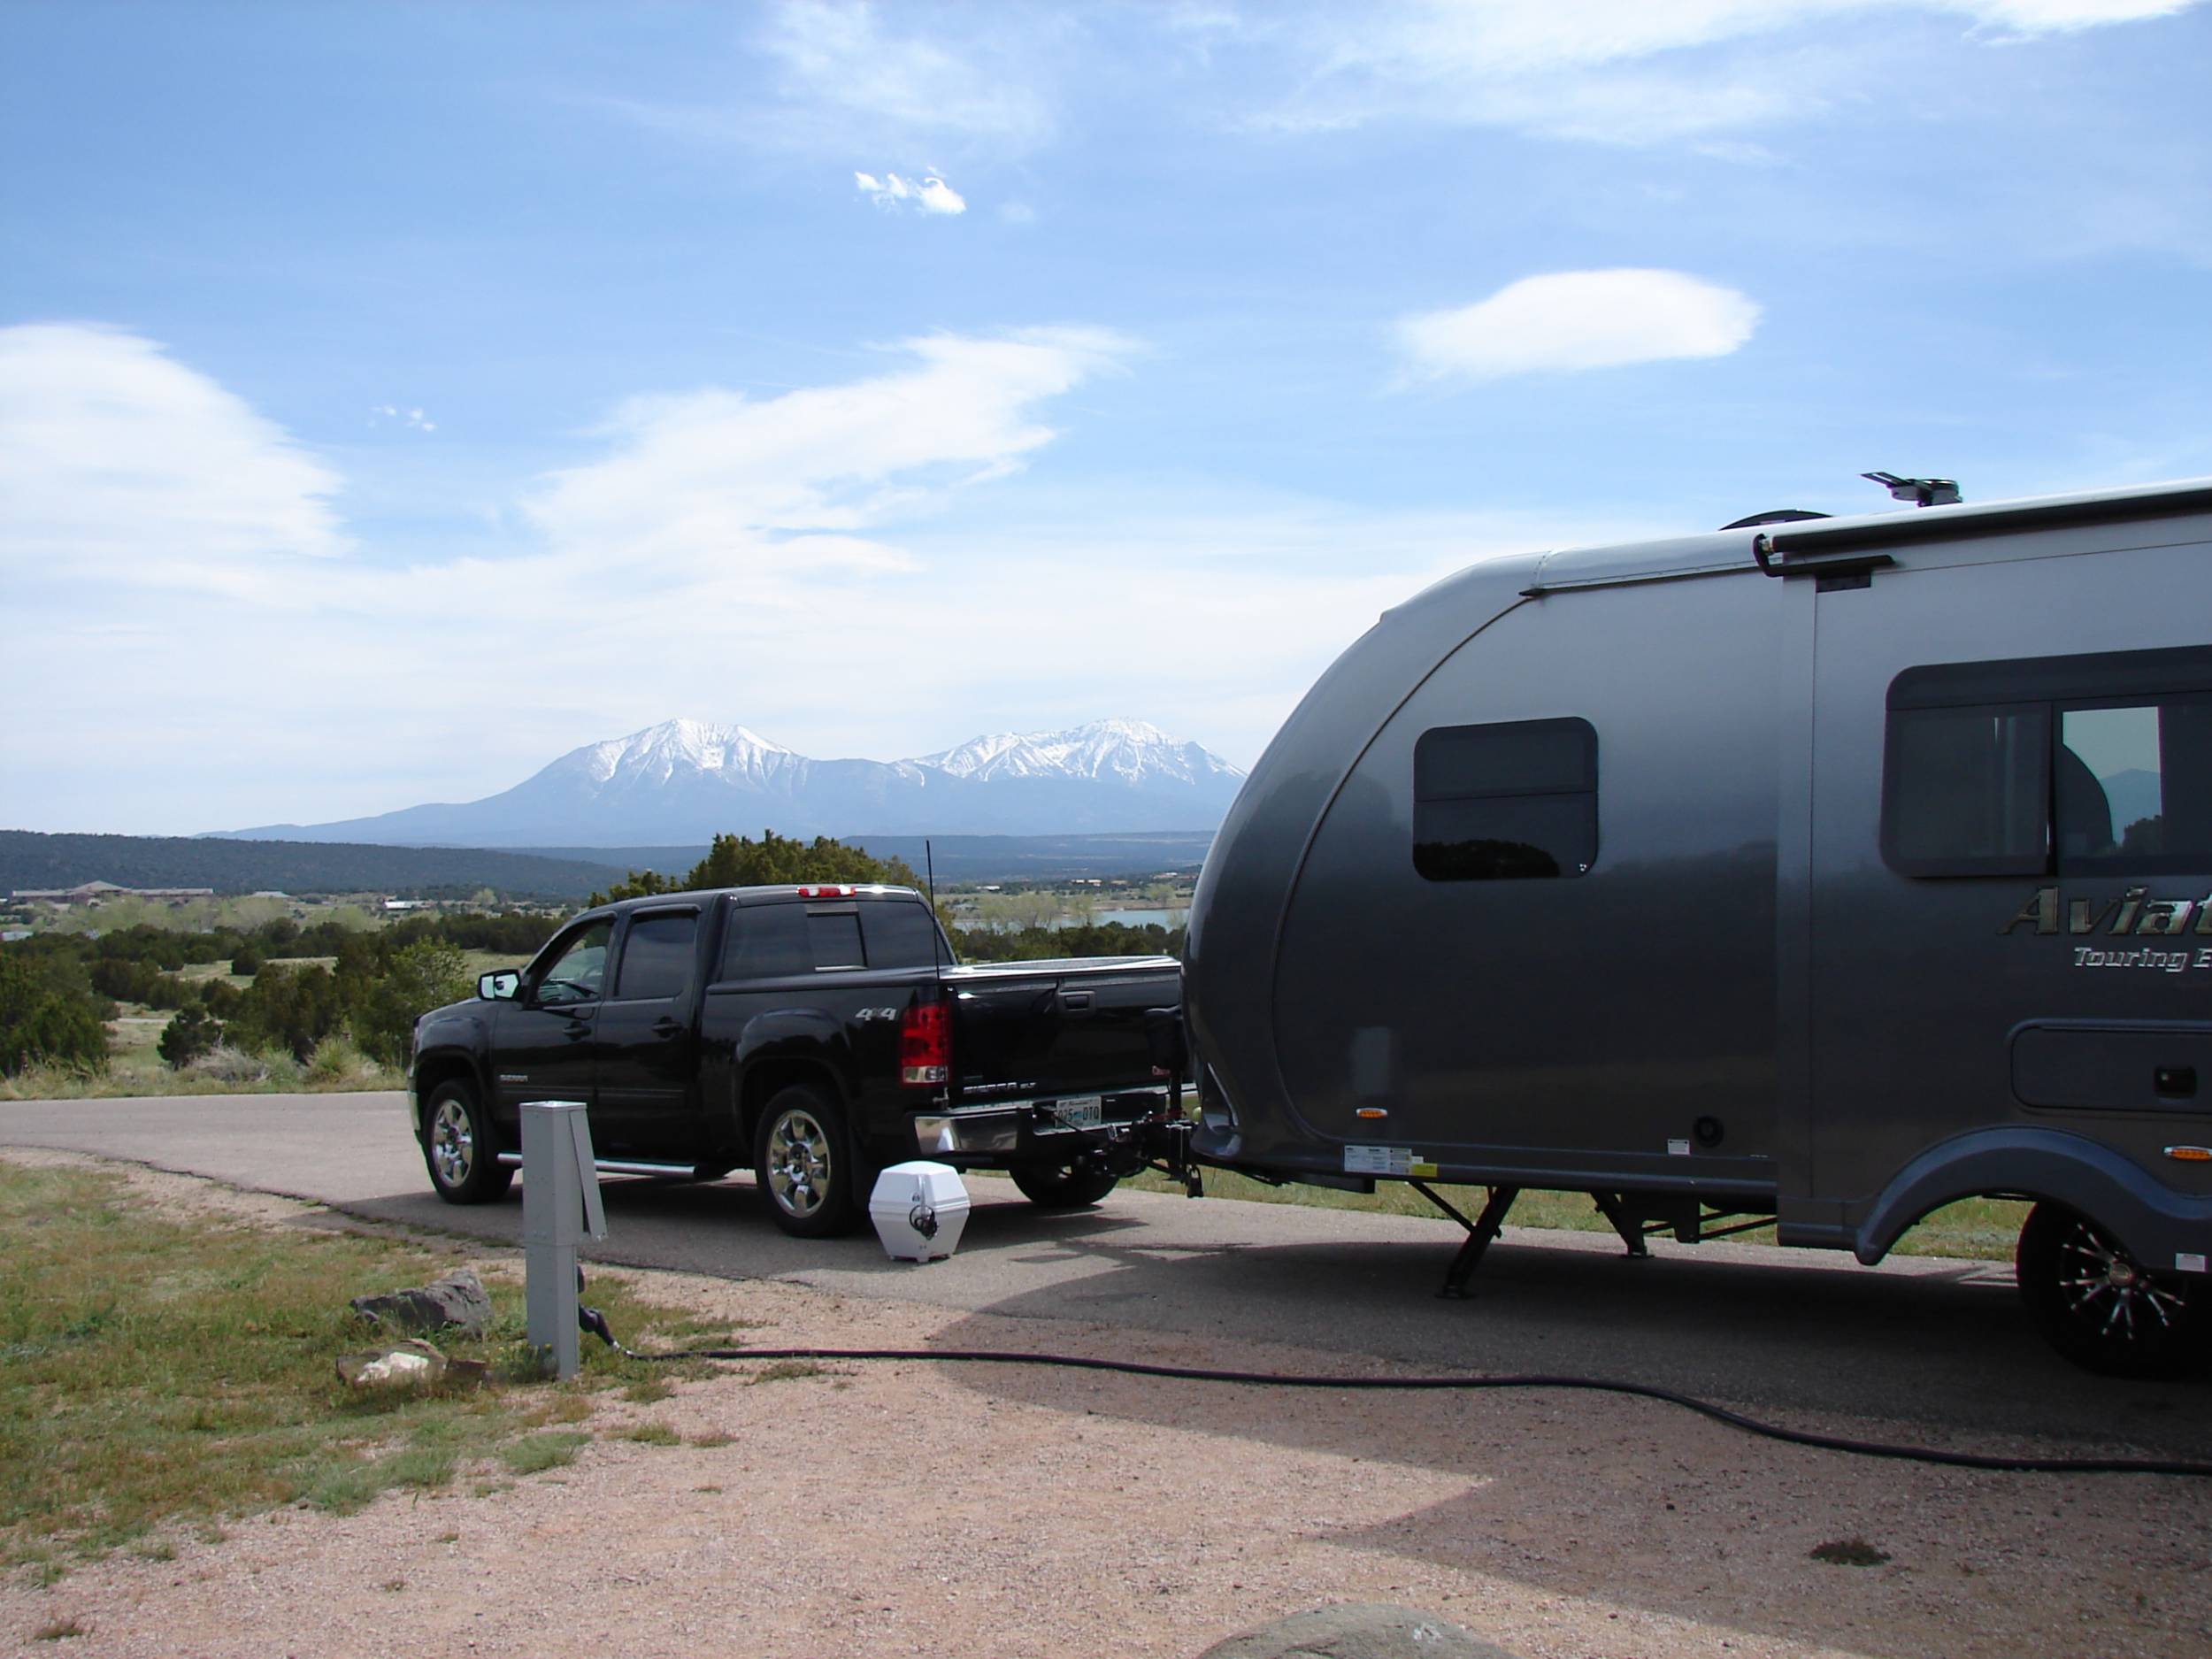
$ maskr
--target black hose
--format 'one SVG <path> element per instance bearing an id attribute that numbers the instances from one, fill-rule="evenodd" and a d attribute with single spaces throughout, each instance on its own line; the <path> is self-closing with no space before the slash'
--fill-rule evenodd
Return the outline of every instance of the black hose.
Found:
<path id="1" fill-rule="evenodd" d="M 1737 1429 L 1780 1441 L 1824 1450 L 1951 1467 L 2010 1472 L 2142 1474 L 2212 1479 L 2212 1463 L 2161 1459 L 2026 1457 L 1892 1445 L 1774 1425 L 1686 1394 L 1651 1385 L 1569 1375 L 1525 1374 L 1458 1376 L 1300 1375 L 1221 1370 L 1044 1353 L 960 1349 L 715 1348 L 643 1354 L 614 1343 L 618 1352 L 640 1360 L 956 1362 L 1043 1365 L 1174 1379 L 1256 1386 L 1358 1390 L 1484 1390 L 1549 1388 L 1612 1394 L 1655 1400 L 1678 1406 Z"/>

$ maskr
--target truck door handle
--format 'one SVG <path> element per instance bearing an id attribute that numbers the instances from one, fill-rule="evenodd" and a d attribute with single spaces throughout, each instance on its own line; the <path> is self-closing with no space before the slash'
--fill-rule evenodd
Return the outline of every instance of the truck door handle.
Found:
<path id="1" fill-rule="evenodd" d="M 563 1033 L 566 1039 L 572 1041 L 580 1041 L 589 1034 L 590 1027 L 588 1023 L 580 1020 L 572 1020 L 565 1026 Z"/>
<path id="2" fill-rule="evenodd" d="M 1071 1014 L 1087 1014 L 1093 1011 L 1093 993 L 1085 991 L 1064 993 L 1061 999 L 1063 1010 Z"/>
<path id="3" fill-rule="evenodd" d="M 664 1016 L 655 1021 L 652 1029 L 655 1035 L 664 1039 L 672 1038 L 681 1033 L 685 1029 L 683 1024 L 672 1017 Z"/>

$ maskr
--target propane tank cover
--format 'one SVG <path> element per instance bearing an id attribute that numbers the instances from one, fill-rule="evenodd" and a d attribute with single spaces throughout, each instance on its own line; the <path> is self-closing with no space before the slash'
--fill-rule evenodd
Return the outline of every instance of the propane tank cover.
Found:
<path id="1" fill-rule="evenodd" d="M 890 1166 L 880 1172 L 872 1194 L 869 1206 L 872 1221 L 887 1255 L 893 1259 L 923 1262 L 951 1256 L 956 1248 L 971 1209 L 971 1199 L 957 1171 L 947 1164 L 918 1160 Z"/>

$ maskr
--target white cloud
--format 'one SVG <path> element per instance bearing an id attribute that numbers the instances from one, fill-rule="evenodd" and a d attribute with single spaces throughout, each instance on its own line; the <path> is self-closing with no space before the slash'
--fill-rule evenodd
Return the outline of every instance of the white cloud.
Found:
<path id="1" fill-rule="evenodd" d="M 1761 309 L 1741 293 L 1677 272 L 1647 268 L 1553 273 L 1524 279 L 1470 306 L 1409 316 L 1398 324 L 1399 342 L 1412 373 L 1421 378 L 1494 379 L 1528 373 L 1578 371 L 1670 359 L 1713 357 L 1731 354 L 1750 338 Z"/>
<path id="2" fill-rule="evenodd" d="M 1068 328 L 913 340 L 888 353 L 879 374 L 757 400 L 717 388 L 627 400 L 598 434 L 596 458 L 549 475 L 522 495 L 526 549 L 493 542 L 407 567 L 357 555 L 328 505 L 338 478 L 234 395 L 134 336 L 80 328 L 60 343 L 20 329 L 0 334 L 0 568 L 12 627 L 0 695 L 27 717 L 0 727 L 0 798 L 23 826 L 166 832 L 344 816 L 502 787 L 576 743 L 683 711 L 738 719 L 813 741 L 823 706 L 903 710 L 931 677 L 977 591 L 948 572 L 925 572 L 901 533 L 1023 466 L 1056 436 L 1041 408 L 1129 356 L 1132 343 L 1100 332 Z M 861 635 L 884 642 L 879 659 L 849 642 Z"/>
<path id="3" fill-rule="evenodd" d="M 235 396 L 139 336 L 81 323 L 0 328 L 0 565 L 14 585 L 127 575 L 134 582 L 231 588 L 344 552 L 348 543 L 332 504 L 341 480 Z"/>
<path id="4" fill-rule="evenodd" d="M 1411 0 L 1386 9 L 1316 7 L 1287 26 L 1293 59 L 1305 66 L 1293 92 L 1259 119 L 1262 126 L 1322 129 L 1402 119 L 1520 128 L 1549 135 L 1631 144 L 1701 137 L 1816 109 L 1838 91 L 1847 64 L 1832 54 L 1779 65 L 1770 49 L 1794 29 L 1846 20 L 1876 32 L 1916 18 L 1954 18 L 1995 38 L 2023 39 L 2177 14 L 2200 0 Z"/>
<path id="5" fill-rule="evenodd" d="M 964 198 L 940 176 L 932 171 L 913 180 L 888 172 L 880 179 L 866 172 L 855 172 L 856 186 L 880 207 L 892 208 L 910 205 L 927 214 L 950 216 L 964 213 L 967 204 Z"/>
<path id="6" fill-rule="evenodd" d="M 427 433 L 436 431 L 436 423 L 427 419 L 424 410 L 419 407 L 404 409 L 390 404 L 382 404 L 371 407 L 370 424 L 374 426 L 387 420 L 396 420 L 410 429 Z"/>
<path id="7" fill-rule="evenodd" d="M 1025 145 L 1040 140 L 1052 125 L 1036 58 L 1023 34 L 1033 23 L 1015 12 L 980 13 L 987 27 L 956 42 L 933 29 L 933 19 L 915 25 L 922 12 L 883 12 L 868 4 L 794 3 L 780 6 L 760 44 L 781 65 L 788 91 L 801 102 L 841 113 L 849 136 L 856 117 L 885 132 L 947 134 Z"/>

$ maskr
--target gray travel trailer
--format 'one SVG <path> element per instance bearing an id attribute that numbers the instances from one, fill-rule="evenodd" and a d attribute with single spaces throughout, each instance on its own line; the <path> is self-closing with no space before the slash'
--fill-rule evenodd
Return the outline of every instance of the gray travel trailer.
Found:
<path id="1" fill-rule="evenodd" d="M 1194 1154 L 1263 1177 L 1359 1187 L 1389 1178 L 1490 1188 L 1447 1286 L 1459 1286 L 1521 1188 L 1589 1193 L 1636 1253 L 1648 1232 L 1694 1240 L 1774 1220 L 1781 1242 L 1881 1257 L 1935 1207 L 1974 1194 L 2032 1199 L 2016 1262 L 2030 1313 L 2068 1356 L 2101 1371 L 2145 1373 L 2187 1363 L 2212 1314 L 2212 479 L 2143 488 L 1849 517 L 1779 514 L 1675 540 L 1497 559 L 1475 565 L 1386 612 L 1313 687 L 1255 766 L 1210 853 L 1188 918 L 1184 1002 L 1202 1098 Z"/>

